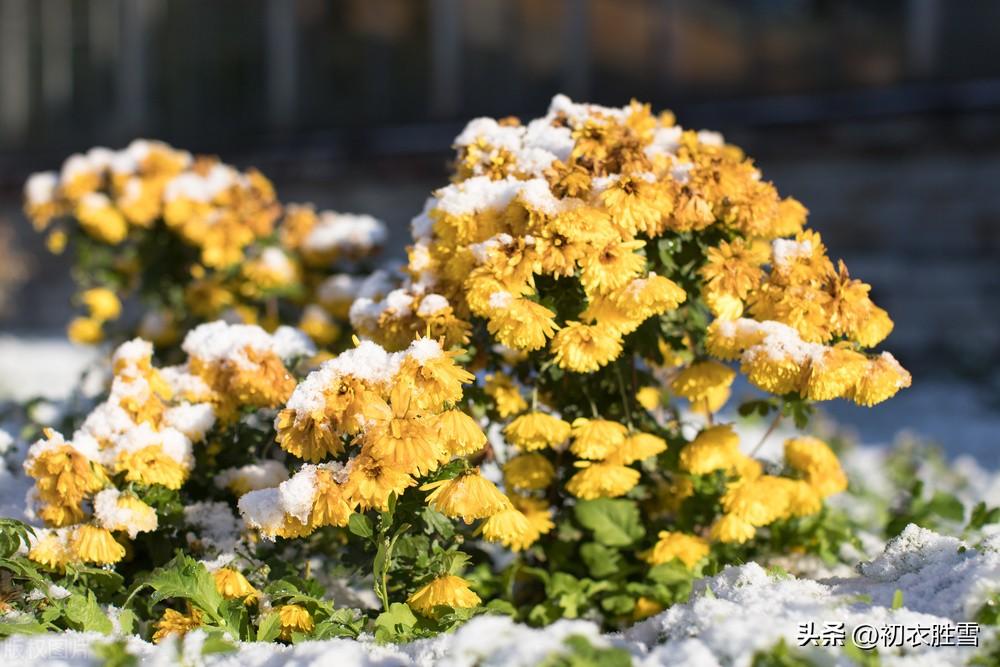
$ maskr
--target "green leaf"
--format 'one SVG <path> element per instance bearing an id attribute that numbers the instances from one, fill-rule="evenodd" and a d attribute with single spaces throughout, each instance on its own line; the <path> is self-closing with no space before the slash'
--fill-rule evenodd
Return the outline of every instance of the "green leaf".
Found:
<path id="1" fill-rule="evenodd" d="M 417 623 L 417 618 L 405 603 L 392 603 L 387 611 L 380 614 L 375 621 L 375 637 L 377 641 L 382 642 L 398 641 L 409 636 L 413 628 Z"/>
<path id="2" fill-rule="evenodd" d="M 11 557 L 23 546 L 26 548 L 30 547 L 30 536 L 34 534 L 34 529 L 20 521 L 8 518 L 0 518 L 0 558 L 6 559 Z"/>
<path id="3" fill-rule="evenodd" d="M 953 521 L 962 521 L 964 517 L 964 505 L 954 496 L 945 492 L 939 491 L 930 500 L 928 506 L 931 511 L 941 517 Z"/>
<path id="4" fill-rule="evenodd" d="M 436 532 L 446 539 L 451 538 L 454 534 L 454 524 L 442 513 L 429 506 L 425 506 L 421 513 L 425 526 L 425 530 L 428 534 Z"/>
<path id="5" fill-rule="evenodd" d="M 34 619 L 25 616 L 12 619 L 4 620 L 0 621 L 0 637 L 7 637 L 12 635 L 21 634 L 30 635 L 46 633 L 50 629 Z"/>
<path id="6" fill-rule="evenodd" d="M 540 667 L 630 667 L 633 663 L 631 655 L 625 649 L 614 647 L 595 647 L 585 636 L 573 635 L 564 640 L 565 649 L 553 653 L 540 663 Z"/>
<path id="7" fill-rule="evenodd" d="M 121 635 L 130 635 L 134 633 L 136 618 L 135 613 L 128 609 L 123 609 L 119 611 L 118 618 L 118 623 Z"/>
<path id="8" fill-rule="evenodd" d="M 980 501 L 973 509 L 971 513 L 969 522 L 966 528 L 967 531 L 974 531 L 982 529 L 985 525 L 1000 522 L 1000 507 L 988 508 L 985 502 Z"/>
<path id="9" fill-rule="evenodd" d="M 366 515 L 358 513 L 354 513 L 349 517 L 348 526 L 348 530 L 353 534 L 365 539 L 371 539 L 374 535 L 374 528 L 372 520 Z"/>
<path id="10" fill-rule="evenodd" d="M 618 572 L 620 568 L 621 555 L 618 551 L 596 542 L 588 542 L 581 546 L 580 554 L 590 573 L 594 578 L 601 579 L 608 577 Z"/>
<path id="11" fill-rule="evenodd" d="M 226 638 L 223 633 L 219 631 L 209 633 L 203 642 L 201 652 L 202 656 L 231 653 L 236 651 L 238 647 L 234 642 Z"/>
<path id="12" fill-rule="evenodd" d="M 92 591 L 88 591 L 86 595 L 74 594 L 65 602 L 65 613 L 68 623 L 74 629 L 82 631 L 94 631 L 109 635 L 113 629 L 112 623 L 98 603 Z"/>
<path id="13" fill-rule="evenodd" d="M 103 667 L 134 667 L 139 664 L 138 657 L 132 654 L 128 650 L 128 643 L 123 639 L 108 642 L 98 641 L 92 645 L 93 654 L 100 659 Z"/>
<path id="14" fill-rule="evenodd" d="M 151 600 L 155 603 L 170 598 L 179 598 L 188 600 L 208 615 L 211 620 L 217 623 L 228 625 L 220 614 L 220 608 L 223 604 L 223 598 L 216 588 L 214 578 L 203 564 L 186 555 L 179 554 L 164 566 L 154 571 L 144 583 L 154 590 Z M 238 627 L 228 627 L 232 634 L 238 637 L 240 633 Z"/>
<path id="15" fill-rule="evenodd" d="M 600 498 L 598 499 L 581 501 L 574 508 L 575 517 L 580 524 L 593 532 L 595 540 L 607 546 L 628 546 L 645 536 L 645 530 L 641 522 L 639 509 L 633 500 Z"/>
<path id="16" fill-rule="evenodd" d="M 256 636 L 256 641 L 261 642 L 269 642 L 274 641 L 279 635 L 281 630 L 280 615 L 276 612 L 272 612 L 263 616 L 260 620 Z"/>
<path id="17" fill-rule="evenodd" d="M 653 581 L 667 585 L 689 582 L 692 580 L 692 574 L 690 570 L 680 562 L 676 560 L 653 566 L 649 571 L 648 576 Z"/>
<path id="18" fill-rule="evenodd" d="M 891 606 L 891 610 L 897 610 L 903 608 L 904 602 L 904 597 L 902 589 L 896 589 L 893 595 Z"/>
<path id="19" fill-rule="evenodd" d="M 601 600 L 601 606 L 607 613 L 620 616 L 631 613 L 635 607 L 635 598 L 629 595 L 621 594 L 609 596 Z"/>

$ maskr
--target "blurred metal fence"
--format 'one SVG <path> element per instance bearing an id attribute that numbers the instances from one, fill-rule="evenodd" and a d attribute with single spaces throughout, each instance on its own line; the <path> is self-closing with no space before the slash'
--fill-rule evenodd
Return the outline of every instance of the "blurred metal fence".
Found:
<path id="1" fill-rule="evenodd" d="M 763 116 L 795 121 L 798 112 L 814 113 L 832 99 L 837 113 L 878 110 L 884 98 L 864 92 L 891 87 L 889 109 L 941 104 L 994 104 L 992 79 L 1000 74 L 1000 45 L 991 35 L 1000 21 L 1000 2 L 913 0 L 877 3 L 847 0 L 221 0 L 0 0 L 0 151 L 63 150 L 97 143 L 118 144 L 138 134 L 156 135 L 191 145 L 220 147 L 235 141 L 281 140 L 295 133 L 321 134 L 328 129 L 422 124 L 486 114 L 538 112 L 556 90 L 618 105 L 633 97 L 671 106 L 751 95 L 775 96 Z M 972 80 L 980 87 L 956 96 L 953 86 Z M 741 114 L 745 107 L 721 107 Z"/>

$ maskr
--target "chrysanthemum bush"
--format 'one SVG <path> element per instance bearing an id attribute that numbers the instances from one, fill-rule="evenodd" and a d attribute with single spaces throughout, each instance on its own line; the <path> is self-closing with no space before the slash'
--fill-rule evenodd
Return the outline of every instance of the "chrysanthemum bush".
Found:
<path id="1" fill-rule="evenodd" d="M 22 536 L 8 530 L 6 567 L 27 587 L 42 581 L 75 588 L 75 604 L 26 603 L 40 627 L 82 627 L 81 609 L 112 602 L 132 627 L 156 639 L 202 627 L 238 638 L 293 641 L 373 631 L 379 640 L 403 640 L 437 633 L 481 612 L 501 613 L 538 626 L 562 618 L 591 617 L 618 628 L 687 598 L 692 580 L 730 564 L 795 552 L 836 560 L 853 537 L 850 521 L 823 502 L 849 484 L 831 447 L 806 433 L 785 441 L 783 461 L 766 463 L 753 457 L 760 443 L 742 443 L 731 423 L 733 411 L 806 427 L 813 402 L 840 398 L 874 406 L 910 384 L 910 376 L 889 353 L 872 351 L 892 329 L 891 319 L 869 299 L 869 287 L 830 260 L 818 234 L 804 228 L 806 210 L 796 200 L 784 199 L 741 152 L 712 133 L 684 131 L 668 113 L 656 116 L 637 102 L 619 110 L 575 104 L 560 95 L 544 117 L 531 121 L 476 119 L 459 135 L 453 182 L 435 192 L 416 220 L 406 270 L 354 299 L 349 312 L 355 343 L 332 357 L 294 328 L 218 322 L 200 324 L 184 335 L 179 366 L 157 366 L 151 344 L 139 338 L 117 348 L 108 398 L 73 424 L 70 439 L 50 430 L 29 449 L 24 469 L 36 480 L 30 508 L 47 527 Z M 726 406 L 737 370 L 764 393 L 740 406 Z M 165 231 L 200 226 L 198 205 L 172 219 L 164 208 Z M 314 220 L 285 220 L 282 241 L 291 250 Z M 73 195 L 65 172 L 56 197 L 29 196 L 29 211 Z M 208 259 L 209 246 L 180 234 Z"/>
<path id="2" fill-rule="evenodd" d="M 280 205 L 271 182 L 257 170 L 241 171 L 212 157 L 195 156 L 157 141 L 137 140 L 118 152 L 102 147 L 68 157 L 59 171 L 34 174 L 25 185 L 25 211 L 37 229 L 46 233 L 47 247 L 56 254 L 73 249 L 73 274 L 80 288 L 74 299 L 84 312 L 69 323 L 68 334 L 75 342 L 96 343 L 108 336 L 119 343 L 138 334 L 158 344 L 160 353 L 173 349 L 189 328 L 214 319 L 258 324 L 272 331 L 280 322 L 296 324 L 325 347 L 351 340 L 343 334 L 348 308 L 356 294 L 380 294 L 380 274 L 371 275 L 371 258 L 386 240 L 385 225 L 371 216 L 321 211 L 307 205 Z M 123 300 L 138 302 L 132 313 L 123 312 Z"/>

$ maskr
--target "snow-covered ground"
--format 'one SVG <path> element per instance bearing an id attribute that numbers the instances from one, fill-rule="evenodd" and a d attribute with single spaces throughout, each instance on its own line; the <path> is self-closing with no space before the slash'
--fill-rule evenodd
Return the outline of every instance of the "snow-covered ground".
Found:
<path id="1" fill-rule="evenodd" d="M 543 629 L 533 629 L 496 615 L 476 618 L 453 633 L 398 646 L 377 645 L 369 638 L 302 643 L 294 646 L 248 643 L 222 654 L 202 655 L 205 636 L 200 631 L 157 645 L 127 637 L 125 649 L 145 664 L 172 665 L 178 662 L 250 667 L 279 664 L 425 666 L 538 665 L 551 655 L 571 651 L 565 640 L 573 636 L 584 637 L 593 647 L 622 649 L 636 666 L 675 665 L 683 667 L 750 666 L 755 654 L 771 650 L 781 641 L 816 664 L 853 665 L 836 637 L 853 638 L 859 646 L 876 645 L 882 665 L 964 665 L 981 650 L 972 644 L 972 634 L 962 626 L 1000 586 L 1000 536 L 995 536 L 977 548 L 911 525 L 875 558 L 860 565 L 857 576 L 814 581 L 766 571 L 756 563 L 726 568 L 720 575 L 699 581 L 692 598 L 621 633 L 601 634 L 597 626 L 587 621 L 561 621 Z M 15 636 L 0 644 L 0 655 L 33 665 L 86 664 L 94 657 L 94 647 L 111 640 L 98 634 L 68 633 L 44 636 Z M 831 645 L 797 648 L 810 635 L 831 637 Z M 983 627 L 976 638 L 980 646 L 993 638 L 993 629 Z M 901 627 L 898 647 L 887 633 Z"/>
<path id="2" fill-rule="evenodd" d="M 589 621 L 563 621 L 538 630 L 495 616 L 477 617 L 451 634 L 398 646 L 377 645 L 371 637 L 310 642 L 295 645 L 243 644 L 228 652 L 203 655 L 205 636 L 201 631 L 156 646 L 129 636 L 114 650 L 140 658 L 143 664 L 213 664 L 246 667 L 281 664 L 356 665 L 537 665 L 557 654 L 575 650 L 565 640 L 576 635 L 598 649 L 613 650 L 636 665 L 749 666 L 757 653 L 775 651 L 782 641 L 792 655 L 803 654 L 814 665 L 851 665 L 865 652 L 835 644 L 874 642 L 882 665 L 962 665 L 996 640 L 994 627 L 981 627 L 974 647 L 970 622 L 988 600 L 1000 594 L 1000 526 L 993 524 L 967 535 L 963 541 L 911 525 L 887 545 L 876 533 L 861 534 L 862 548 L 852 556 L 858 567 L 832 567 L 800 557 L 736 566 L 697 583 L 692 598 L 621 633 L 605 634 Z M 1000 506 L 1000 475 L 995 454 L 955 435 L 956 417 L 984 443 L 1000 431 L 1000 416 L 986 412 L 977 414 L 951 391 L 930 389 L 923 399 L 917 386 L 886 405 L 902 402 L 911 407 L 890 413 L 880 406 L 877 436 L 887 437 L 904 425 L 942 425 L 938 439 L 950 455 L 947 465 L 921 458 L 916 461 L 917 475 L 929 489 L 953 493 L 968 509 L 980 501 Z M 63 344 L 0 339 L 0 399 L 43 393 L 55 399 L 73 385 L 92 358 L 86 351 Z M 890 446 L 853 446 L 842 455 L 853 489 L 834 501 L 851 516 L 862 520 L 885 512 L 899 491 L 890 475 Z M 101 645 L 117 640 L 101 635 L 69 632 L 57 635 L 15 636 L 0 642 L 0 656 L 20 665 L 100 665 Z M 0 516 L 21 517 L 27 482 L 22 475 L 0 467 Z M 750 423 L 741 427 L 743 439 L 752 449 L 767 425 Z M 768 459 L 782 439 L 780 430 L 758 454 Z M 829 645 L 798 646 L 808 636 L 832 639 Z M 853 426 L 867 442 L 871 422 L 858 422 Z M 10 378 L 38 378 L 33 384 L 11 383 Z M 962 525 L 955 523 L 947 531 L 961 535 Z M 0 440 L 0 453 L 12 445 Z"/>

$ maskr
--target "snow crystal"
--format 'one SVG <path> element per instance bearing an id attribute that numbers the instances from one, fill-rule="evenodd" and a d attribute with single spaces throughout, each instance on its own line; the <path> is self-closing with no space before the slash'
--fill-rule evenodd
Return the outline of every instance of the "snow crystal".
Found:
<path id="1" fill-rule="evenodd" d="M 335 274 L 325 279 L 317 288 L 317 299 L 325 305 L 332 305 L 338 303 L 352 301 L 359 291 L 364 279 L 348 274 Z"/>
<path id="2" fill-rule="evenodd" d="M 316 492 L 316 465 L 306 464 L 294 475 L 289 479 L 281 483 L 278 488 L 281 508 L 285 513 L 294 517 L 303 523 L 308 522 Z"/>
<path id="3" fill-rule="evenodd" d="M 131 509 L 121 507 L 117 504 L 121 495 L 119 490 L 113 487 L 109 487 L 96 494 L 93 499 L 94 513 L 99 523 L 104 527 L 118 529 L 123 526 L 131 538 L 135 539 L 139 532 L 146 528 L 136 524 L 133 519 L 134 515 Z M 157 518 L 154 514 L 153 528 L 155 528 Z"/>
<path id="4" fill-rule="evenodd" d="M 271 335 L 257 325 L 237 324 L 228 324 L 222 320 L 198 325 L 186 335 L 181 347 L 188 355 L 206 362 L 232 361 L 244 368 L 253 368 L 244 350 L 250 349 L 261 352 L 271 352 L 286 360 L 298 356 L 304 356 L 314 353 L 314 347 L 310 339 L 303 333 L 291 327 L 281 326 Z"/>
<path id="5" fill-rule="evenodd" d="M 185 523 L 197 530 L 197 535 L 192 534 L 188 536 L 189 541 L 197 540 L 202 548 L 220 554 L 228 554 L 234 551 L 239 543 L 242 526 L 239 520 L 233 513 L 228 504 L 224 502 L 207 501 L 191 503 L 184 506 Z"/>
<path id="6" fill-rule="evenodd" d="M 29 203 L 36 205 L 46 204 L 54 201 L 58 187 L 58 175 L 54 172 L 42 172 L 33 174 L 27 180 L 24 187 L 24 196 Z"/>
<path id="7" fill-rule="evenodd" d="M 299 357 L 306 357 L 315 354 L 316 349 L 314 344 L 305 333 L 296 328 L 282 325 L 278 327 L 272 335 L 274 353 L 286 361 Z"/>
<path id="8" fill-rule="evenodd" d="M 246 179 L 233 167 L 218 162 L 210 168 L 207 174 L 201 174 L 193 172 L 185 172 L 178 175 L 169 181 L 164 188 L 163 197 L 166 202 L 183 199 L 206 203 L 213 201 L 217 195 L 234 186 L 246 183 Z"/>
<path id="9" fill-rule="evenodd" d="M 501 180 L 493 180 L 487 176 L 476 176 L 442 188 L 434 192 L 437 198 L 436 209 L 449 214 L 456 215 L 470 214 L 486 210 L 497 210 L 505 208 L 518 194 L 522 182 L 516 178 L 508 177 Z"/>
<path id="10" fill-rule="evenodd" d="M 384 307 L 400 318 L 408 316 L 412 311 L 413 296 L 403 289 L 395 289 L 387 294 L 384 303 Z"/>
<path id="11" fill-rule="evenodd" d="M 489 307 L 496 309 L 502 309 L 508 307 L 513 299 L 513 295 L 507 291 L 498 291 L 491 294 L 488 301 Z"/>
<path id="12" fill-rule="evenodd" d="M 105 194 L 98 192 L 91 192 L 82 196 L 79 201 L 79 207 L 86 209 L 102 209 L 112 207 L 112 202 Z"/>
<path id="13" fill-rule="evenodd" d="M 719 147 L 724 146 L 724 138 L 722 134 L 716 131 L 700 130 L 697 134 L 697 138 L 699 142 L 705 145 Z"/>
<path id="14" fill-rule="evenodd" d="M 308 250 L 318 252 L 326 252 L 334 250 L 343 250 L 350 253 L 366 253 L 384 244 L 387 238 L 387 231 L 384 223 L 369 215 L 361 214 L 338 213 L 330 211 L 320 213 L 318 221 L 305 240 L 304 247 Z"/>
<path id="15" fill-rule="evenodd" d="M 213 406 L 209 403 L 199 403 L 193 404 L 185 402 L 165 411 L 164 416 L 166 424 L 176 429 L 193 441 L 200 441 L 213 426 L 216 418 Z"/>
<path id="16" fill-rule="evenodd" d="M 71 593 L 68 589 L 56 584 L 50 584 L 47 591 L 48 597 L 57 600 L 65 599 L 71 595 Z"/>
<path id="17" fill-rule="evenodd" d="M 810 257 L 813 252 L 812 242 L 807 239 L 800 242 L 789 239 L 775 239 L 772 243 L 772 259 L 774 268 L 785 269 L 796 260 Z"/>
<path id="18" fill-rule="evenodd" d="M 407 356 L 411 357 L 419 363 L 423 364 L 431 360 L 442 356 L 443 352 L 440 344 L 436 340 L 429 338 L 416 338 L 410 345 L 406 351 Z"/>
<path id="19" fill-rule="evenodd" d="M 190 373 L 189 367 L 186 365 L 164 367 L 159 369 L 160 375 L 170 387 L 174 393 L 179 395 L 204 396 L 210 394 L 212 390 L 204 381 L 200 376 Z"/>
<path id="20" fill-rule="evenodd" d="M 281 493 L 279 488 L 268 488 L 248 492 L 239 498 L 238 505 L 239 511 L 247 525 L 259 529 L 265 534 L 271 534 L 281 526 L 284 520 L 284 511 L 281 505 Z"/>
<path id="21" fill-rule="evenodd" d="M 272 460 L 268 460 L 260 462 L 223 470 L 213 478 L 217 488 L 226 488 L 235 483 L 251 491 L 277 486 L 288 478 L 287 470 L 282 463 Z"/>
<path id="22" fill-rule="evenodd" d="M 448 300 L 442 295 L 432 293 L 426 295 L 421 299 L 417 314 L 423 317 L 429 316 L 446 309 L 450 307 Z"/>
<path id="23" fill-rule="evenodd" d="M 60 172 L 60 180 L 65 183 L 70 181 L 74 178 L 81 175 L 93 173 L 96 169 L 90 162 L 85 155 L 79 154 L 72 154 L 63 163 Z"/>

